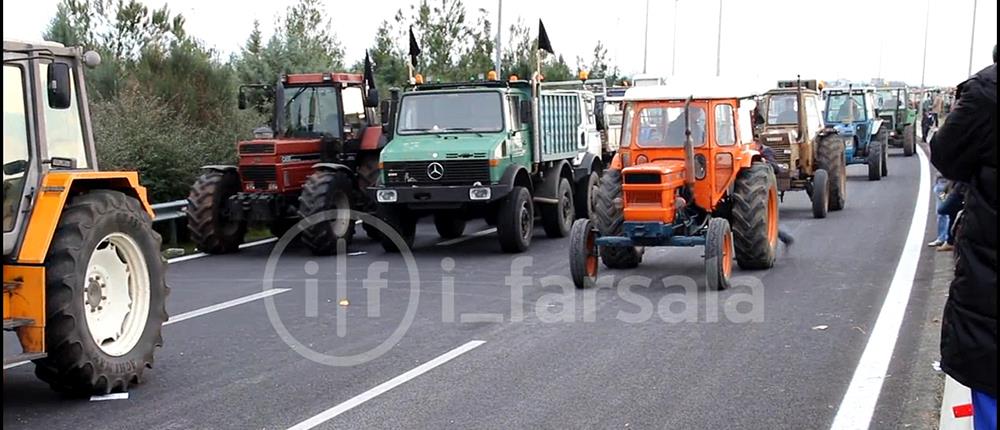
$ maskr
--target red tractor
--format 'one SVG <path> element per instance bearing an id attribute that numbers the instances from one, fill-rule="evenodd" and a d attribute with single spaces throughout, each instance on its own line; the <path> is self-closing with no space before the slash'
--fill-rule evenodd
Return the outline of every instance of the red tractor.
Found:
<path id="1" fill-rule="evenodd" d="M 255 129 L 253 139 L 237 143 L 238 165 L 209 165 L 191 187 L 187 205 L 188 226 L 192 239 L 201 251 L 216 254 L 235 252 L 243 241 L 248 225 L 266 225 L 274 235 L 280 237 L 302 218 L 331 209 L 350 209 L 374 213 L 374 203 L 364 191 L 377 180 L 379 154 L 387 141 L 376 108 L 379 104 L 377 91 L 365 74 L 341 73 L 284 74 L 275 85 L 244 85 L 239 89 L 239 103 L 241 110 L 247 107 L 247 90 L 257 90 L 273 101 L 273 119 L 269 125 Z M 325 255 L 335 253 L 338 239 L 350 241 L 354 234 L 355 224 L 347 215 L 349 211 L 340 211 L 334 219 L 314 224 L 301 231 L 302 242 L 316 254 Z M 365 226 L 370 236 L 377 233 Z"/>

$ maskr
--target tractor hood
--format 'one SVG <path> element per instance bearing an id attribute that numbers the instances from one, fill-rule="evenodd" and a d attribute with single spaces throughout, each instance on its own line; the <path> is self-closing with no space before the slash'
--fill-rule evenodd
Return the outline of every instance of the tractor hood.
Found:
<path id="1" fill-rule="evenodd" d="M 503 142 L 506 136 L 501 133 L 442 133 L 442 134 L 396 135 L 381 153 L 381 162 L 412 161 L 422 161 L 451 158 L 492 158 L 497 146 Z"/>

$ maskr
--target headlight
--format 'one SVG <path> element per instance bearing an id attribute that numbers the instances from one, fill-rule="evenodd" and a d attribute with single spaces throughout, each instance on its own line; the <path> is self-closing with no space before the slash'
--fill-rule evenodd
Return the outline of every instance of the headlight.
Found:
<path id="1" fill-rule="evenodd" d="M 491 197 L 491 189 L 488 187 L 475 187 L 469 189 L 469 196 L 470 200 L 489 200 Z"/>
<path id="2" fill-rule="evenodd" d="M 377 200 L 380 203 L 392 203 L 397 201 L 397 194 L 396 190 L 388 189 L 384 189 L 382 190 L 378 190 L 376 194 Z"/>

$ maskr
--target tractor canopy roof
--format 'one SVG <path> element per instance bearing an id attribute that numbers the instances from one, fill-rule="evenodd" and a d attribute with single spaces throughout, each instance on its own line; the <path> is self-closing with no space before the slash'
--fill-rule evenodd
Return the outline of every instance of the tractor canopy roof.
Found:
<path id="1" fill-rule="evenodd" d="M 625 91 L 624 101 L 652 101 L 675 100 L 685 100 L 689 98 L 701 100 L 710 99 L 740 99 L 752 97 L 756 92 L 743 82 L 728 79 L 712 78 L 683 79 L 675 78 L 663 85 L 632 87 Z"/>
<path id="2" fill-rule="evenodd" d="M 518 88 L 526 90 L 531 90 L 531 83 L 527 81 L 521 80 L 475 80 L 471 81 L 442 83 L 431 83 L 419 84 L 412 87 L 413 91 L 451 90 L 464 89 L 463 90 L 489 88 Z"/>
<path id="3" fill-rule="evenodd" d="M 364 78 L 363 74 L 339 72 L 324 72 L 322 73 L 314 73 L 286 74 L 281 76 L 282 83 L 286 85 L 314 85 L 333 84 L 338 83 L 350 86 L 355 86 L 363 84 Z"/>

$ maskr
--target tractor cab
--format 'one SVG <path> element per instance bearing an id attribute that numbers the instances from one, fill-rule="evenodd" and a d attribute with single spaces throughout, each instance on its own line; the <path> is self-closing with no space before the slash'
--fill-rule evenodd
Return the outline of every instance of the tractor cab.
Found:
<path id="1" fill-rule="evenodd" d="M 847 164 L 867 164 L 869 168 L 869 180 L 878 180 L 887 175 L 887 150 L 890 134 L 889 126 L 883 127 L 884 122 L 878 114 L 874 88 L 866 87 L 850 87 L 827 90 L 827 94 L 824 123 L 847 141 L 845 153 Z"/>
<path id="2" fill-rule="evenodd" d="M 889 131 L 889 145 L 903 148 L 904 155 L 911 156 L 915 153 L 916 131 L 915 126 L 917 113 L 915 103 L 911 102 L 908 87 L 884 87 L 877 90 L 875 96 L 876 111 Z"/>

